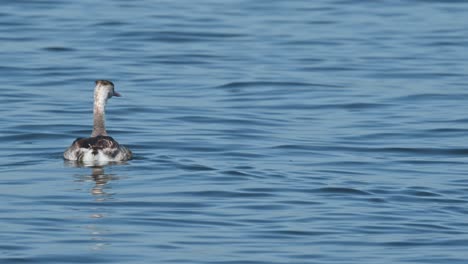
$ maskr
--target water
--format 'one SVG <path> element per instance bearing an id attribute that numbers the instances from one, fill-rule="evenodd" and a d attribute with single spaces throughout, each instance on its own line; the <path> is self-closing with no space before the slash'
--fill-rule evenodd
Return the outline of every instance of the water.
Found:
<path id="1" fill-rule="evenodd" d="M 3 2 L 0 14 L 0 114 L 0 263 L 439 263 L 466 263 L 468 256 L 468 178 L 467 147 L 468 117 L 468 54 L 466 16 L 468 5 L 462 1 L 197 1 L 24 1 Z M 135 159 L 124 164 L 101 167 L 77 167 L 62 160 L 62 152 L 76 138 L 91 134 L 93 81 L 97 79 L 111 79 L 123 97 L 109 100 L 106 124 L 112 136 L 135 152 Z"/>

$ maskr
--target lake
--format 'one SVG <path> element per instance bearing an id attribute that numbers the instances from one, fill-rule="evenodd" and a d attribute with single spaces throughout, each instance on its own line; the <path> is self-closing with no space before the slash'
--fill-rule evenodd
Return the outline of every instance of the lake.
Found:
<path id="1" fill-rule="evenodd" d="M 468 52 L 467 1 L 262 1 L 92 1 L 26 0 L 3 2 L 0 14 L 0 145 L 0 263 L 190 263 L 229 264 L 318 263 L 466 263 L 468 240 Z M 111 79 L 122 97 L 109 100 L 106 114 L 108 133 L 135 153 L 133 161 L 102 166 L 85 166 L 64 161 L 61 153 L 78 137 L 87 137 L 91 134 L 94 80 Z"/>

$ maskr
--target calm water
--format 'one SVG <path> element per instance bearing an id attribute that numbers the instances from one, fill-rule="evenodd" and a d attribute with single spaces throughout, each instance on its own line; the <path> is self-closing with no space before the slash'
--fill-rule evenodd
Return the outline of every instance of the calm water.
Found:
<path id="1" fill-rule="evenodd" d="M 8 263 L 330 263 L 465 263 L 468 259 L 468 29 L 466 21 L 468 6 L 464 1 L 174 1 L 26 1 L 3 1 L 0 13 L 0 263 Z M 106 124 L 112 136 L 133 150 L 137 158 L 125 164 L 100 167 L 78 167 L 62 161 L 62 152 L 75 138 L 90 135 L 92 120 L 92 93 L 95 79 L 111 79 L 123 97 L 109 100 Z"/>

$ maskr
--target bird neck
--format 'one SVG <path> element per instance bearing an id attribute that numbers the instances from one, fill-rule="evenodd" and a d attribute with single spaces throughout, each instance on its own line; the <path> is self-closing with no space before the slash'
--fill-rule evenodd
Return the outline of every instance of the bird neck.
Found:
<path id="1" fill-rule="evenodd" d="M 107 136 L 107 134 L 105 126 L 105 108 L 107 100 L 107 98 L 101 95 L 103 94 L 96 92 L 95 91 L 94 100 L 94 104 L 93 113 L 94 117 L 93 130 L 91 137 L 95 137 L 100 135 L 103 136 Z"/>

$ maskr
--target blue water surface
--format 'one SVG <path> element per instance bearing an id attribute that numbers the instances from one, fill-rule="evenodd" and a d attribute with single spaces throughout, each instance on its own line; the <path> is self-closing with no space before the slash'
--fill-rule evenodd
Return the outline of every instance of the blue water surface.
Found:
<path id="1" fill-rule="evenodd" d="M 466 21 L 467 1 L 308 1 L 304 0 L 284 1 L 94 1 L 24 0 L 2 2 L 0 17 L 0 263 L 208 263 L 212 264 L 337 263 L 468 263 L 468 89 L 468 29 Z M 135 152 L 135 158 L 127 163 L 102 166 L 82 166 L 62 160 L 62 154 L 75 138 L 88 136 L 91 132 L 93 89 L 95 79 L 111 79 L 123 97 L 110 99 L 106 114 L 109 134 Z"/>

